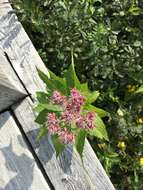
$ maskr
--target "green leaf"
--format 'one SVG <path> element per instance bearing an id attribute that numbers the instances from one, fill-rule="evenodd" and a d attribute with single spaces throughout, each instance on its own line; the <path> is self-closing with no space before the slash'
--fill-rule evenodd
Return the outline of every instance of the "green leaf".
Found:
<path id="1" fill-rule="evenodd" d="M 93 106 L 95 111 L 101 118 L 104 117 L 109 116 L 109 113 L 106 111 L 100 108 Z"/>
<path id="2" fill-rule="evenodd" d="M 39 104 L 38 106 L 34 108 L 35 113 L 36 112 L 40 112 L 46 109 L 47 110 L 53 112 L 59 112 L 63 111 L 62 107 L 57 105 L 47 104 Z"/>
<path id="3" fill-rule="evenodd" d="M 137 93 L 142 93 L 143 91 L 143 85 L 142 85 L 134 92 Z"/>
<path id="4" fill-rule="evenodd" d="M 44 103 L 44 104 L 48 103 L 49 94 L 42 92 L 36 92 L 37 98 L 37 99 L 40 103 Z"/>
<path id="5" fill-rule="evenodd" d="M 65 147 L 65 145 L 61 143 L 57 135 L 53 135 L 52 137 L 52 141 L 56 152 L 56 156 L 57 158 L 60 154 L 61 153 L 64 151 Z"/>
<path id="6" fill-rule="evenodd" d="M 106 128 L 102 120 L 98 115 L 97 113 L 96 115 L 95 123 L 96 127 L 94 129 L 89 131 L 89 133 L 91 136 L 95 136 L 101 139 L 105 139 L 105 140 L 109 141 L 108 135 L 106 129 Z"/>
<path id="7" fill-rule="evenodd" d="M 39 124 L 44 124 L 42 123 L 46 122 L 47 118 L 47 115 L 49 111 L 46 110 L 42 110 L 38 115 L 36 119 L 35 118 L 35 122 L 37 122 Z"/>
<path id="8" fill-rule="evenodd" d="M 37 68 L 38 74 L 41 79 L 47 86 L 50 90 L 55 90 L 55 86 L 54 85 L 48 76 L 49 75 L 47 75 L 40 70 L 38 69 Z"/>
<path id="9" fill-rule="evenodd" d="M 113 157 L 113 159 L 118 157 L 119 155 L 115 152 L 110 152 L 108 155 L 108 157 L 112 159 Z"/>
<path id="10" fill-rule="evenodd" d="M 38 112 L 40 112 L 44 110 L 43 106 L 40 105 L 42 104 L 39 104 L 33 108 L 33 111 Z"/>
<path id="11" fill-rule="evenodd" d="M 59 80 L 51 80 L 54 86 L 54 89 L 60 91 L 63 95 L 67 95 L 67 89 L 66 82 L 61 83 Z"/>
<path id="12" fill-rule="evenodd" d="M 84 84 L 80 84 L 80 91 L 83 92 L 88 92 L 89 91 L 88 87 L 88 83 L 82 83 Z"/>
<path id="13" fill-rule="evenodd" d="M 99 91 L 95 91 L 91 92 L 90 91 L 88 88 L 88 84 L 86 83 L 82 84 L 80 84 L 80 89 L 79 89 L 83 94 L 86 98 L 86 102 L 89 103 L 89 104 L 95 102 L 93 101 L 97 101 L 96 100 L 99 96 L 100 95 Z"/>
<path id="14" fill-rule="evenodd" d="M 66 95 L 67 93 L 67 89 L 66 82 L 65 78 L 63 78 L 56 76 L 53 72 L 49 70 L 51 80 L 52 79 L 53 79 L 54 84 L 57 89 L 61 92 Z"/>
<path id="15" fill-rule="evenodd" d="M 39 75 L 42 81 L 46 84 L 49 89 L 53 91 L 54 90 L 59 90 L 61 93 L 66 94 L 67 92 L 66 82 L 64 78 L 62 81 L 62 79 L 58 77 L 53 73 L 50 71 L 49 71 L 51 78 L 47 77 L 49 76 L 47 75 L 38 69 L 37 70 Z"/>
<path id="16" fill-rule="evenodd" d="M 65 75 L 66 80 L 67 84 L 67 86 L 69 89 L 69 90 L 74 87 L 77 87 L 75 88 L 80 89 L 80 82 L 77 77 L 75 71 L 74 66 L 72 63 L 69 67 L 69 68 L 66 74 Z"/>
<path id="17" fill-rule="evenodd" d="M 50 78 L 58 81 L 61 83 L 65 83 L 65 81 L 66 83 L 65 78 L 62 78 L 55 75 L 52 71 L 48 70 L 50 75 Z"/>
<path id="18" fill-rule="evenodd" d="M 87 95 L 87 96 L 86 100 L 87 98 L 86 102 L 89 103 L 89 104 L 95 102 L 93 101 L 97 101 L 96 100 L 100 94 L 98 91 L 93 91 L 95 92 L 89 92 Z"/>
<path id="19" fill-rule="evenodd" d="M 36 138 L 36 141 L 38 141 L 44 137 L 48 132 L 48 129 L 46 127 L 42 127 L 41 129 L 40 127 L 40 130 Z"/>
<path id="20" fill-rule="evenodd" d="M 86 131 L 84 130 L 80 130 L 77 134 L 75 143 L 76 149 L 79 154 L 82 160 L 84 146 L 85 142 L 86 135 Z"/>
<path id="21" fill-rule="evenodd" d="M 101 117 L 109 116 L 109 113 L 104 110 L 100 108 L 98 108 L 90 104 L 85 104 L 87 105 L 84 105 L 83 109 L 90 111 L 92 111 L 96 113 Z"/>

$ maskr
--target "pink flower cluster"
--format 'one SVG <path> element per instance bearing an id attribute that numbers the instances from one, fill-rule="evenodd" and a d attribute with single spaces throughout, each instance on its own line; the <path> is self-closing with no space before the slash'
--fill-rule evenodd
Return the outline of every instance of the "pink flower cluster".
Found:
<path id="1" fill-rule="evenodd" d="M 67 144 L 72 143 L 74 141 L 74 137 L 73 133 L 70 132 L 66 129 L 68 128 L 64 128 L 62 129 L 59 124 L 59 120 L 55 113 L 49 113 L 47 117 L 47 119 L 48 131 L 50 135 L 58 134 L 59 138 L 60 139 L 62 143 Z"/>
<path id="2" fill-rule="evenodd" d="M 52 96 L 51 99 L 54 104 L 64 105 L 62 104 L 66 103 L 66 96 L 62 96 L 60 92 L 56 91 L 54 91 Z"/>
<path id="3" fill-rule="evenodd" d="M 74 134 L 70 132 L 69 132 L 67 128 L 65 128 L 61 131 L 60 131 L 59 135 L 59 139 L 60 139 L 62 143 L 67 144 L 72 143 L 74 140 Z"/>
<path id="4" fill-rule="evenodd" d="M 87 129 L 91 129 L 95 128 L 95 126 L 93 122 L 94 122 L 95 118 L 95 114 L 93 112 L 89 112 L 84 116 L 79 116 L 76 120 L 76 126 L 79 128 Z"/>
<path id="5" fill-rule="evenodd" d="M 71 89 L 71 98 L 68 102 L 67 106 L 67 110 L 71 112 L 76 113 L 80 112 L 81 106 L 84 104 L 85 100 L 83 96 L 78 92 L 80 91 L 78 91 L 74 88 L 75 89 Z"/>
<path id="6" fill-rule="evenodd" d="M 91 112 L 86 113 L 86 115 L 82 116 L 81 113 L 81 109 L 85 102 L 85 98 L 84 97 L 77 89 L 74 88 L 70 90 L 71 95 L 68 99 L 67 97 L 62 95 L 60 92 L 56 91 L 53 92 L 51 99 L 51 103 L 62 106 L 64 111 L 61 114 L 61 116 L 57 117 L 55 113 L 49 113 L 47 117 L 47 125 L 49 134 L 52 135 L 56 134 L 58 135 L 61 142 L 65 144 L 73 143 L 75 138 L 75 135 L 71 132 L 68 130 L 67 126 L 69 127 L 73 121 L 74 124 L 75 122 L 76 127 L 82 129 L 80 128 L 87 130 L 93 129 L 95 127 L 94 123 L 95 117 L 95 113 Z M 61 126 L 62 123 L 62 128 Z"/>
<path id="7" fill-rule="evenodd" d="M 60 129 L 59 123 L 57 117 L 55 113 L 49 113 L 47 119 L 48 131 L 50 135 L 52 135 L 57 133 L 61 130 Z"/>

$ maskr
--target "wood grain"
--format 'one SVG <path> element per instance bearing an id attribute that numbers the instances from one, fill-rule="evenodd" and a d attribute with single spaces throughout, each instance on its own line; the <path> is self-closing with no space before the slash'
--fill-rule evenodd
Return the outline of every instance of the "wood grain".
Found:
<path id="1" fill-rule="evenodd" d="M 50 190 L 41 172 L 37 166 L 34 159 L 32 155 L 28 149 L 15 122 L 9 112 L 6 112 L 0 115 L 0 172 L 0 190 L 40 190 L 38 189 L 46 190 Z"/>
<path id="2" fill-rule="evenodd" d="M 0 15 L 3 15 L 11 11 L 12 11 L 12 9 L 8 0 L 0 0 Z"/>
<path id="3" fill-rule="evenodd" d="M 26 96 L 26 92 L 24 91 L 23 87 L 17 77 L 9 63 L 6 59 L 3 53 L 0 50 L 0 111 L 8 107 L 16 101 L 25 96 Z"/>
<path id="4" fill-rule="evenodd" d="M 33 96 L 35 95 L 35 91 L 39 89 L 40 88 L 45 89 L 45 86 L 39 78 L 37 74 L 37 72 L 36 67 L 40 69 L 41 70 L 46 71 L 46 69 L 42 61 L 29 38 L 28 37 L 22 26 L 20 22 L 18 22 L 16 15 L 13 13 L 5 14 L 1 16 L 0 17 L 0 46 L 3 51 L 7 52 L 8 56 L 11 61 L 24 84 L 27 88 L 27 89 Z"/>

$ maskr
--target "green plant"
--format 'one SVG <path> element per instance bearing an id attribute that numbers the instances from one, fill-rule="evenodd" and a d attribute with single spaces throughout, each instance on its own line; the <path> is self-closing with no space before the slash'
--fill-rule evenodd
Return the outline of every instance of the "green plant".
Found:
<path id="1" fill-rule="evenodd" d="M 95 101 L 99 97 L 99 92 L 97 91 L 91 93 L 88 89 L 87 83 L 80 84 L 75 72 L 73 62 L 66 73 L 64 78 L 57 77 L 53 72 L 49 71 L 50 75 L 50 78 L 41 71 L 39 69 L 38 71 L 40 78 L 46 83 L 47 87 L 47 93 L 41 92 L 37 92 L 37 98 L 39 102 L 37 106 L 36 106 L 34 110 L 39 113 L 36 119 L 37 123 L 41 124 L 41 128 L 37 138 L 38 140 L 45 136 L 50 133 L 56 152 L 57 157 L 65 149 L 68 144 L 75 144 L 76 149 L 82 159 L 83 148 L 86 136 L 90 135 L 91 136 L 95 136 L 101 139 L 109 140 L 107 134 L 104 124 L 99 116 L 106 116 L 107 112 L 92 105 L 91 103 Z"/>

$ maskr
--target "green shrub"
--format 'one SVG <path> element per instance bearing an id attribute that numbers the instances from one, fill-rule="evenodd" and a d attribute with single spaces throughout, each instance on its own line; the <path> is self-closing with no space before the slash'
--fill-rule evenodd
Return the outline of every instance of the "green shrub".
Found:
<path id="1" fill-rule="evenodd" d="M 73 48 L 76 66 L 76 70 L 81 82 L 88 82 L 89 86 L 91 90 L 99 90 L 101 95 L 97 102 L 100 107 L 105 109 L 111 113 L 110 117 L 105 119 L 110 138 L 110 143 L 90 139 L 93 147 L 111 178 L 117 189 L 131 189 L 139 190 L 143 189 L 142 180 L 143 182 L 143 163 L 140 161 L 143 156 L 143 100 L 142 89 L 140 93 L 134 93 L 143 83 L 143 7 L 143 2 L 138 0 L 75 0 L 30 0 L 13 0 L 15 8 L 17 9 L 19 18 L 47 66 L 58 75 L 63 75 L 63 71 L 67 68 L 70 62 L 70 53 Z"/>

